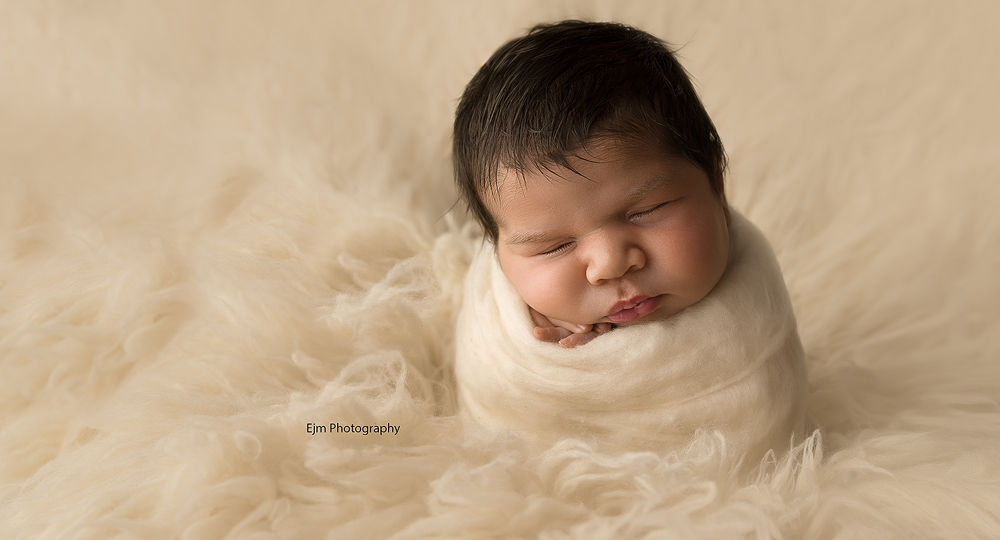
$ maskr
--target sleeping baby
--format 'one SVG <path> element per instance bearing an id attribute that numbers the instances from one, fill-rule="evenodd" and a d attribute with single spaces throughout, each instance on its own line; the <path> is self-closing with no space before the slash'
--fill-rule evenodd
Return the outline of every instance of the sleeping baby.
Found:
<path id="1" fill-rule="evenodd" d="M 720 139 L 685 72 L 662 41 L 644 32 L 621 24 L 569 21 L 535 28 L 498 49 L 468 84 L 458 107 L 454 127 L 455 179 L 467 204 L 483 228 L 486 240 L 470 267 L 457 325 L 455 370 L 460 407 L 467 420 L 545 443 L 572 436 L 608 450 L 677 451 L 701 429 L 721 435 L 728 455 L 748 464 L 769 450 L 784 451 L 803 429 L 805 380 L 802 351 L 791 306 L 775 257 L 760 231 L 727 205 L 722 181 L 727 159 Z"/>

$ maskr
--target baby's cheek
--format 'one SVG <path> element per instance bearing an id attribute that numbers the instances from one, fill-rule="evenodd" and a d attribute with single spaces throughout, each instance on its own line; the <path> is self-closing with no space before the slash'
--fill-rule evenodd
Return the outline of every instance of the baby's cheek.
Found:
<path id="1" fill-rule="evenodd" d="M 571 290 L 570 284 L 567 279 L 560 277 L 559 273 L 551 270 L 537 270 L 526 275 L 519 286 L 515 285 L 525 303 L 544 315 L 550 317 L 569 321 L 576 317 L 571 300 L 574 296 Z"/>
<path id="2" fill-rule="evenodd" d="M 517 287 L 522 298 L 528 305 L 545 314 L 558 304 L 558 295 L 557 284 L 553 282 L 548 274 L 541 272 L 536 272 L 531 274 L 526 275 L 519 287 Z"/>
<path id="3" fill-rule="evenodd" d="M 719 232 L 709 229 L 703 229 L 693 234 L 682 243 L 679 259 L 684 266 L 694 292 L 706 295 L 718 281 L 725 269 L 728 253 L 728 243 L 724 235 L 720 236 Z"/>

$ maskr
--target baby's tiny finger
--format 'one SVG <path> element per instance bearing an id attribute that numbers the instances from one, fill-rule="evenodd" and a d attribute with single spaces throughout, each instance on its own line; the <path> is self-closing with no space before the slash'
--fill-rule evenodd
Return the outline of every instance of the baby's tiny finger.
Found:
<path id="1" fill-rule="evenodd" d="M 532 308 L 529 307 L 529 313 L 533 322 L 537 327 L 546 328 L 550 328 L 554 326 L 546 317 Z"/>
<path id="2" fill-rule="evenodd" d="M 559 341 L 559 345 L 565 348 L 571 348 L 583 345 L 595 338 L 597 334 L 593 332 L 589 332 L 585 333 L 581 333 L 573 334 L 560 340 Z"/>
<path id="3" fill-rule="evenodd" d="M 555 327 L 535 327 L 533 330 L 533 334 L 536 339 L 547 342 L 556 342 L 572 334 L 567 330 Z"/>

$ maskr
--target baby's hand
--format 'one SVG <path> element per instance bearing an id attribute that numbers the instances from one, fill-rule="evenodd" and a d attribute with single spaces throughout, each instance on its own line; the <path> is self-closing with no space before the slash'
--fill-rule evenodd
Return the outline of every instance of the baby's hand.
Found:
<path id="1" fill-rule="evenodd" d="M 564 348 L 570 348 L 587 343 L 596 337 L 613 329 L 613 325 L 609 323 L 602 323 L 583 325 L 579 325 L 549 318 L 529 307 L 530 314 L 535 326 L 533 334 L 536 339 L 547 342 L 556 342 Z"/>

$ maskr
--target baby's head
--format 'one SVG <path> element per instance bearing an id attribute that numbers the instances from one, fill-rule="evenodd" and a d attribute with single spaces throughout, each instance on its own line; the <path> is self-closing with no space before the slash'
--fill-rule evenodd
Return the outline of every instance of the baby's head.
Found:
<path id="1" fill-rule="evenodd" d="M 729 249 L 728 212 L 722 183 L 726 161 L 720 138 L 683 69 L 663 42 L 644 32 L 620 24 L 570 21 L 539 27 L 499 48 L 470 81 L 458 106 L 454 128 L 453 154 L 456 181 L 466 202 L 494 245 L 502 269 L 527 305 L 551 319 L 580 324 L 609 322 L 621 325 L 664 319 L 699 301 L 717 284 L 727 266 Z"/>

